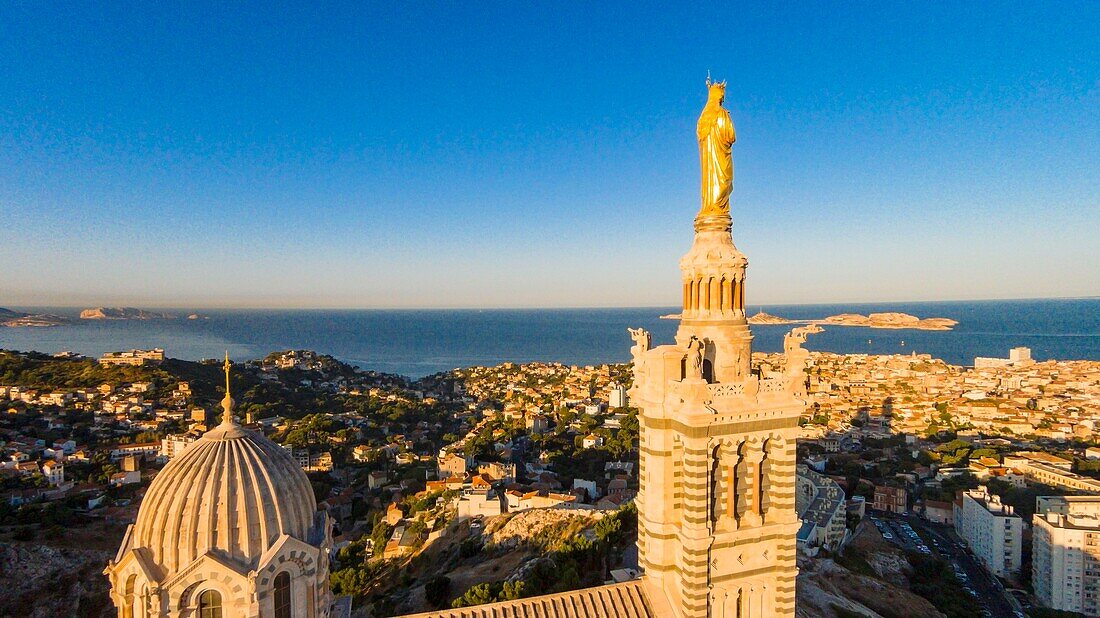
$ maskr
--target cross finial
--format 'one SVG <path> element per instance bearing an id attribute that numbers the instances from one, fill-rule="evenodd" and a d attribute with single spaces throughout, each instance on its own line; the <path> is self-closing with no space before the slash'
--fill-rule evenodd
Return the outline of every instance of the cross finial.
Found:
<path id="1" fill-rule="evenodd" d="M 224 369 L 226 385 L 226 396 L 228 397 L 230 393 L 230 371 L 231 365 L 230 361 L 228 357 L 228 352 L 226 349 L 225 355 L 225 359 L 223 367 Z"/>
<path id="2" fill-rule="evenodd" d="M 223 410 L 222 425 L 231 425 L 235 424 L 232 411 L 234 403 L 230 393 L 230 373 L 231 363 L 228 357 L 228 351 L 226 350 L 223 368 L 225 373 L 225 396 L 221 403 Z"/>

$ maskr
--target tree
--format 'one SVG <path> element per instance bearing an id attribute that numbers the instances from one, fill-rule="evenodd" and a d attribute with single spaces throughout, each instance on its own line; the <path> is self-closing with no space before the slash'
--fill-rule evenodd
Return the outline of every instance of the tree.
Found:
<path id="1" fill-rule="evenodd" d="M 473 586 L 469 589 L 460 597 L 452 603 L 452 608 L 459 608 L 484 604 L 492 602 L 494 596 L 488 583 L 484 583 Z"/>
<path id="2" fill-rule="evenodd" d="M 520 599 L 524 596 L 524 591 L 525 585 L 523 581 L 517 581 L 515 582 L 505 582 L 501 592 L 496 599 L 499 601 L 508 601 Z"/>
<path id="3" fill-rule="evenodd" d="M 304 428 L 297 428 L 288 432 L 284 440 L 284 444 L 297 448 L 306 448 L 309 444 L 309 431 Z"/>
<path id="4" fill-rule="evenodd" d="M 356 567 L 348 567 L 333 572 L 330 577 L 330 581 L 333 591 L 338 595 L 350 595 L 359 598 L 361 598 L 369 592 L 370 572 L 364 569 Z"/>
<path id="5" fill-rule="evenodd" d="M 383 519 L 379 517 L 372 530 L 371 535 L 372 545 L 374 549 L 375 555 L 381 555 L 394 529 Z"/>
<path id="6" fill-rule="evenodd" d="M 444 607 L 450 594 L 451 580 L 445 576 L 438 576 L 428 580 L 425 584 L 425 597 L 429 604 L 436 608 L 440 608 Z"/>

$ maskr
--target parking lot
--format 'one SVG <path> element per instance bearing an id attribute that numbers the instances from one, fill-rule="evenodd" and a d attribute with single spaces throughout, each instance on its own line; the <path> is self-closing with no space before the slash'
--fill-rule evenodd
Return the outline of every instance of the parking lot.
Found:
<path id="1" fill-rule="evenodd" d="M 961 586 L 974 599 L 976 606 L 976 615 L 985 618 L 1023 618 L 1023 614 L 1008 600 L 1006 592 L 1000 581 L 988 573 L 962 546 L 948 527 L 931 524 L 916 517 L 873 512 L 868 517 L 885 539 L 903 550 L 938 556 L 948 562 Z"/>

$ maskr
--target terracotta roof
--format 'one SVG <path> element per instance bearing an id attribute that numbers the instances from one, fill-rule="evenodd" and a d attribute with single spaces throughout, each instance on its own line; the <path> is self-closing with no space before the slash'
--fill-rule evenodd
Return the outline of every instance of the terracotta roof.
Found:
<path id="1" fill-rule="evenodd" d="M 658 618 L 667 614 L 656 608 L 649 597 L 649 591 L 643 579 L 601 586 L 568 592 L 462 608 L 435 611 L 405 616 L 404 618 Z"/>

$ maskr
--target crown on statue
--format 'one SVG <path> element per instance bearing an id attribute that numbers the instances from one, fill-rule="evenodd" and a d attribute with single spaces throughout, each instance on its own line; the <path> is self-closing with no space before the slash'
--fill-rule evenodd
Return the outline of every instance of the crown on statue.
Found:
<path id="1" fill-rule="evenodd" d="M 718 90 L 724 92 L 724 91 L 728 82 L 724 80 L 720 82 L 715 80 L 712 80 L 709 75 L 706 80 L 706 84 L 709 90 Z"/>

